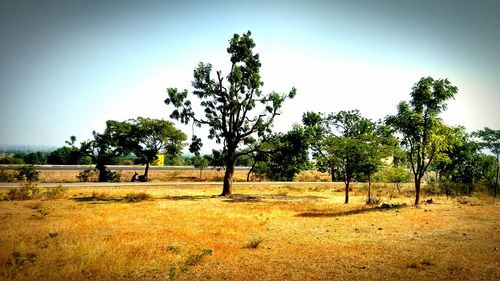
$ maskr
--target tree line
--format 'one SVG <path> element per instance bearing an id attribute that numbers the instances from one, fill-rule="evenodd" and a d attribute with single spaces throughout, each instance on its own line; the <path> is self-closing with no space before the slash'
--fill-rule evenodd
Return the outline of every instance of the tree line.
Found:
<path id="1" fill-rule="evenodd" d="M 430 168 L 434 168 L 440 176 L 455 182 L 468 183 L 470 194 L 474 182 L 487 181 L 496 197 L 499 170 L 498 157 L 500 146 L 500 131 L 487 128 L 469 135 L 463 127 L 448 127 L 439 116 L 446 108 L 447 102 L 459 92 L 447 79 L 421 78 L 412 88 L 409 101 L 401 101 L 397 108 L 397 114 L 375 122 L 363 116 L 358 110 L 342 111 L 334 113 L 322 113 L 308 112 L 304 114 L 302 124 L 296 124 L 288 133 L 272 133 L 273 120 L 281 113 L 284 102 L 294 98 L 297 89 L 293 88 L 286 95 L 274 92 L 264 94 L 261 89 L 263 82 L 260 75 L 260 57 L 253 50 L 255 44 L 250 31 L 241 35 L 233 34 L 226 52 L 230 55 L 231 69 L 225 77 L 220 70 L 213 73 L 211 63 L 199 63 L 194 72 L 192 97 L 186 89 L 168 88 L 165 103 L 174 107 L 170 117 L 183 123 L 199 127 L 204 125 L 209 127 L 209 137 L 222 145 L 222 158 L 225 168 L 222 196 L 230 196 L 232 192 L 232 177 L 237 159 L 246 156 L 252 158 L 251 172 L 262 174 L 273 180 L 292 180 L 294 175 L 302 170 L 314 168 L 329 172 L 333 181 L 342 180 L 345 184 L 345 203 L 349 202 L 349 186 L 352 181 L 368 181 L 370 186 L 372 175 L 380 169 L 384 159 L 390 159 L 395 171 L 409 169 L 412 173 L 415 186 L 415 205 L 419 204 L 422 178 Z M 202 143 L 198 136 L 193 135 L 190 150 L 194 152 L 199 151 Z M 204 113 L 195 112 L 192 107 L 194 98 L 199 100 Z M 489 149 L 497 158 L 483 154 L 482 149 Z M 368 202 L 372 198 L 369 187 Z M 313 162 L 308 158 L 311 151 Z"/>
<path id="2" fill-rule="evenodd" d="M 223 168 L 225 172 L 221 196 L 231 196 L 233 177 L 236 164 L 250 166 L 247 181 L 253 176 L 278 181 L 290 181 L 301 171 L 313 169 L 329 173 L 332 181 L 343 181 L 345 185 L 345 203 L 349 202 L 350 185 L 354 181 L 368 182 L 367 202 L 371 201 L 371 180 L 385 173 L 386 180 L 396 182 L 408 181 L 407 174 L 411 173 L 415 187 L 415 204 L 419 205 L 422 179 L 429 170 L 435 171 L 439 182 L 445 183 L 447 193 L 460 184 L 466 184 L 469 195 L 474 189 L 474 185 L 479 183 L 487 185 L 495 197 L 499 183 L 500 130 L 486 128 L 473 133 L 467 133 L 464 127 L 450 127 L 441 120 L 440 114 L 446 110 L 447 102 L 458 93 L 458 88 L 445 79 L 423 77 L 412 86 L 409 100 L 400 102 L 397 107 L 397 114 L 375 121 L 365 117 L 357 109 L 330 113 L 308 112 L 303 114 L 301 124 L 295 124 L 289 132 L 277 133 L 272 131 L 274 119 L 280 115 L 284 103 L 294 98 L 297 92 L 293 86 L 288 93 L 262 93 L 263 82 L 260 75 L 260 55 L 254 52 L 255 43 L 250 31 L 241 35 L 236 34 L 230 39 L 227 51 L 230 56 L 231 68 L 226 76 L 220 71 L 213 72 L 210 63 L 199 63 L 193 72 L 192 93 L 174 88 L 168 88 L 165 103 L 173 107 L 170 118 L 195 127 L 208 126 L 209 130 L 208 138 L 221 145 L 221 150 L 213 150 L 211 155 L 201 155 L 202 139 L 194 133 L 188 149 L 194 155 L 188 162 L 201 170 L 210 165 Z M 106 166 L 121 157 L 131 157 L 137 163 L 146 165 L 142 180 L 147 180 L 149 165 L 155 161 L 159 152 L 165 153 L 171 162 L 178 158 L 188 137 L 170 121 L 138 117 L 124 121 L 107 120 L 104 133 L 93 132 L 93 139 L 75 145 L 76 140 L 73 136 L 66 145 L 51 153 L 46 159 L 56 159 L 63 164 L 74 163 L 83 164 L 94 163 L 99 174 L 99 181 L 110 181 L 115 176 Z M 203 113 L 195 112 L 192 103 L 199 99 Z"/>

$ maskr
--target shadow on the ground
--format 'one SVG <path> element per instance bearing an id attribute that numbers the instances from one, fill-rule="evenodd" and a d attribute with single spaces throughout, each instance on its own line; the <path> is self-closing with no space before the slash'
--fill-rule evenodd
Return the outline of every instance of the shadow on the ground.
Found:
<path id="1" fill-rule="evenodd" d="M 300 217 L 335 217 L 346 216 L 363 213 L 392 210 L 399 209 L 403 208 L 407 206 L 406 204 L 385 204 L 375 207 L 362 207 L 362 208 L 343 211 L 336 211 L 336 212 L 316 210 L 315 211 L 307 212 L 300 213 L 295 216 Z"/>
<path id="2" fill-rule="evenodd" d="M 189 201 L 195 201 L 207 199 L 212 198 L 217 198 L 217 196 L 203 195 L 180 195 L 176 196 L 167 196 L 163 198 L 167 200 L 178 201 L 184 200 Z"/>
<path id="3" fill-rule="evenodd" d="M 82 202 L 90 204 L 107 204 L 112 203 L 125 202 L 123 198 L 98 198 L 91 196 L 87 196 L 85 197 L 81 197 L 71 198 L 75 201 L 78 202 Z"/>

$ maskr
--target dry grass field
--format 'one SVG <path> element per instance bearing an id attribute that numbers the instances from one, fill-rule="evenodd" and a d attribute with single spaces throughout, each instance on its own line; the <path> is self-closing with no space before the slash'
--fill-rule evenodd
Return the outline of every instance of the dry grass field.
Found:
<path id="1" fill-rule="evenodd" d="M 417 208 L 410 205 L 414 198 L 400 196 L 387 204 L 409 204 L 388 208 L 364 205 L 365 196 L 361 186 L 354 187 L 350 205 L 343 204 L 343 192 L 332 191 L 332 186 L 320 183 L 312 185 L 237 185 L 234 198 L 213 197 L 222 188 L 200 184 L 196 186 L 90 189 L 68 189 L 58 200 L 0 201 L 0 276 L 2 280 L 468 280 L 500 280 L 500 205 L 494 205 L 490 197 L 456 198 L 432 197 L 434 202 Z"/>
<path id="2" fill-rule="evenodd" d="M 199 170 L 189 170 L 165 171 L 149 170 L 149 180 L 153 182 L 176 181 L 184 182 L 201 181 L 222 181 L 224 174 L 224 170 L 219 171 L 207 169 L 203 171 L 201 177 Z M 81 172 L 77 171 L 65 170 L 60 171 L 54 170 L 40 170 L 40 182 L 78 182 L 77 176 Z M 117 171 L 120 175 L 120 181 L 127 182 L 131 179 L 134 173 L 143 174 L 145 169 L 138 166 L 138 170 L 127 170 Z M 235 181 L 246 181 L 247 173 L 246 171 L 235 171 Z"/>

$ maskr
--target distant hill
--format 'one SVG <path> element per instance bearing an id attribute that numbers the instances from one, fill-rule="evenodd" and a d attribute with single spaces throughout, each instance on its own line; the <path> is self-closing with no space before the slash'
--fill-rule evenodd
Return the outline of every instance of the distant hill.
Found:
<path id="1" fill-rule="evenodd" d="M 4 153 L 9 152 L 33 152 L 37 151 L 48 152 L 52 151 L 58 148 L 58 146 L 50 145 L 2 145 L 4 144 L 0 145 L 0 152 Z"/>

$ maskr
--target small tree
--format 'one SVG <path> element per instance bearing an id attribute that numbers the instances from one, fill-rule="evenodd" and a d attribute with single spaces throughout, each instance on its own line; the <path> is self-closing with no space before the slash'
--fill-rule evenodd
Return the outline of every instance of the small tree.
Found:
<path id="1" fill-rule="evenodd" d="M 279 181 L 292 181 L 295 175 L 299 172 L 310 168 L 309 157 L 308 158 L 310 141 L 306 131 L 300 125 L 295 125 L 292 130 L 284 134 L 280 133 L 268 138 L 259 147 L 254 156 L 254 165 L 252 165 L 251 170 L 272 180 Z"/>
<path id="2" fill-rule="evenodd" d="M 183 146 L 183 142 L 187 139 L 186 135 L 181 131 L 176 128 L 172 122 L 160 119 L 154 119 L 138 117 L 137 119 L 133 119 L 126 122 L 126 125 L 121 127 L 122 132 L 119 134 L 120 138 L 126 138 L 119 141 L 124 151 L 130 150 L 137 156 L 142 163 L 146 165 L 144 176 L 147 181 L 148 178 L 148 173 L 150 165 L 157 159 L 157 153 L 164 152 L 172 158 L 176 157 L 181 151 Z"/>
<path id="3" fill-rule="evenodd" d="M 106 166 L 111 163 L 113 159 L 119 156 L 128 154 L 128 149 L 129 145 L 122 142 L 130 140 L 125 136 L 129 136 L 131 130 L 130 126 L 123 122 L 108 120 L 106 123 L 106 128 L 103 133 L 99 133 L 93 131 L 93 140 L 86 141 L 81 143 L 80 152 L 84 155 L 90 157 L 96 165 L 95 169 L 99 172 L 99 182 L 116 181 L 119 179 L 117 174 L 109 170 Z"/>
<path id="4" fill-rule="evenodd" d="M 415 189 L 416 193 L 415 200 L 415 205 L 419 205 L 421 185 L 421 180 L 430 165 L 438 153 L 448 147 L 446 135 L 449 131 L 437 116 L 446 109 L 446 101 L 452 98 L 458 91 L 457 87 L 451 85 L 447 79 L 435 80 L 430 77 L 425 77 L 415 84 L 412 89 L 410 102 L 399 102 L 397 115 L 387 117 L 386 122 L 396 130 L 401 136 L 401 143 L 407 154 L 414 175 Z"/>
<path id="5" fill-rule="evenodd" d="M 442 154 L 446 157 L 439 157 L 440 159 L 436 168 L 438 169 L 440 175 L 447 177 L 451 182 L 467 184 L 468 195 L 470 196 L 472 192 L 478 162 L 480 145 L 472 140 L 470 135 L 466 133 L 464 127 L 452 128 L 453 133 L 449 139 L 450 145 Z"/>
<path id="6" fill-rule="evenodd" d="M 199 178 L 201 179 L 203 170 L 208 167 L 209 163 L 209 158 L 204 156 L 199 156 L 201 155 L 197 154 L 192 158 L 194 168 L 199 168 L 200 172 Z"/>
<path id="7" fill-rule="evenodd" d="M 499 161 L 500 151 L 500 130 L 494 130 L 486 127 L 482 130 L 478 131 L 473 134 L 478 137 L 479 137 L 481 141 L 480 143 L 482 147 L 487 149 L 495 155 L 497 164 L 496 165 L 496 179 L 493 193 L 496 200 L 497 189 L 499 185 L 499 177 L 500 165 Z"/>
<path id="8" fill-rule="evenodd" d="M 309 129 L 315 132 L 320 128 L 323 128 L 325 132 L 321 134 L 321 139 L 314 144 L 313 154 L 317 161 L 318 168 L 321 170 L 328 170 L 332 175 L 332 181 L 338 178 L 344 181 L 346 190 L 345 193 L 345 203 L 349 202 L 349 193 L 350 183 L 356 178 L 365 175 L 370 179 L 372 174 L 377 170 L 380 165 L 381 158 L 385 155 L 382 148 L 382 129 L 378 129 L 377 124 L 366 118 L 361 116 L 358 110 L 342 111 L 335 114 L 331 114 L 323 119 L 324 125 L 320 126 L 318 116 L 309 113 L 306 117 L 305 123 L 309 124 Z"/>
<path id="9" fill-rule="evenodd" d="M 41 188 L 37 184 L 39 177 L 40 172 L 36 170 L 33 165 L 25 165 L 16 169 L 16 174 L 15 176 L 18 181 L 20 185 L 20 189 L 18 190 L 13 189 L 8 192 L 7 197 L 11 200 L 26 200 L 35 198 L 41 195 Z"/>
<path id="10" fill-rule="evenodd" d="M 193 94 L 201 101 L 200 105 L 204 110 L 204 118 L 197 116 L 193 110 L 191 100 L 187 98 L 188 90 L 180 91 L 175 88 L 167 88 L 168 98 L 164 101 L 167 105 L 171 104 L 176 108 L 169 117 L 187 124 L 192 121 L 198 126 L 209 125 L 209 138 L 214 139 L 219 143 L 223 143 L 223 148 L 225 164 L 225 171 L 222 196 L 230 196 L 232 192 L 232 180 L 237 158 L 249 152 L 242 147 L 248 144 L 250 140 L 269 134 L 275 117 L 279 115 L 284 101 L 288 98 L 293 98 L 297 92 L 293 88 L 288 95 L 281 95 L 275 92 L 266 95 L 262 93 L 261 88 L 263 84 L 260 74 L 261 61 L 258 54 L 254 54 L 253 50 L 255 44 L 250 31 L 242 35 L 235 34 L 229 42 L 228 52 L 230 56 L 231 68 L 227 77 L 223 76 L 221 71 L 216 71 L 216 77 L 212 77 L 212 65 L 200 63 L 194 71 Z M 192 149 L 197 150 L 201 145 L 201 141 L 197 136 L 193 136 Z"/>

